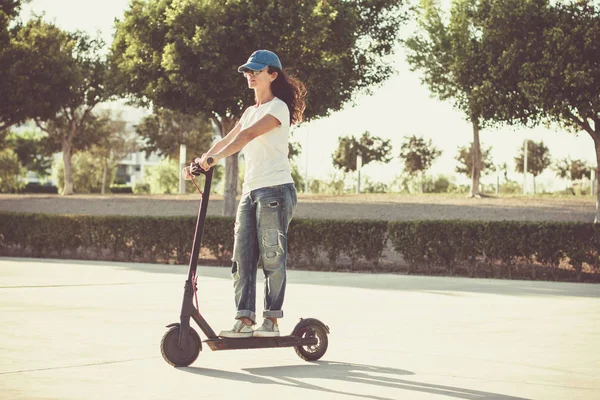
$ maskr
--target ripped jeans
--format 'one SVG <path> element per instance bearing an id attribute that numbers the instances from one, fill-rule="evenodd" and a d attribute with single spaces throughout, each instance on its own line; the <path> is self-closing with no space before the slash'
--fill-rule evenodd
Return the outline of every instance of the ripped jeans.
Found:
<path id="1" fill-rule="evenodd" d="M 232 273 L 234 284 L 235 302 L 237 309 L 236 319 L 246 317 L 256 323 L 256 280 L 258 267 L 262 267 L 265 277 L 264 311 L 263 318 L 283 318 L 282 308 L 286 285 L 287 230 L 297 205 L 297 194 L 293 183 L 274 186 L 259 188 L 243 195 L 238 206 L 234 231 L 234 243 Z"/>

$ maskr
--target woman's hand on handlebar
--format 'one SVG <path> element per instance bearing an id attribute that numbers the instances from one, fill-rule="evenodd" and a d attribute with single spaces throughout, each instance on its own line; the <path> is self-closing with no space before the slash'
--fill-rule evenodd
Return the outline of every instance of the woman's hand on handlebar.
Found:
<path id="1" fill-rule="evenodd" d="M 197 158 L 193 161 L 196 163 L 203 169 L 207 171 L 216 164 L 216 156 L 214 155 L 205 153 L 199 158 Z"/>
<path id="2" fill-rule="evenodd" d="M 183 178 L 186 180 L 191 180 L 193 177 L 191 173 L 191 166 L 186 166 L 188 167 L 183 168 L 182 173 Z"/>

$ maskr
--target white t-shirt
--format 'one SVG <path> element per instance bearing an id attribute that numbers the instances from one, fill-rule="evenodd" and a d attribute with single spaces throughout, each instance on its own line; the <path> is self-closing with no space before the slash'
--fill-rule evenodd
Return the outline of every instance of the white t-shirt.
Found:
<path id="1" fill-rule="evenodd" d="M 281 122 L 279 126 L 251 140 L 243 149 L 245 160 L 245 171 L 243 187 L 243 193 L 247 193 L 255 189 L 294 182 L 291 173 L 291 168 L 288 157 L 288 145 L 290 125 L 290 116 L 287 104 L 276 96 L 274 99 L 257 107 L 253 106 L 246 109 L 240 120 L 241 129 L 248 128 L 269 113 Z"/>

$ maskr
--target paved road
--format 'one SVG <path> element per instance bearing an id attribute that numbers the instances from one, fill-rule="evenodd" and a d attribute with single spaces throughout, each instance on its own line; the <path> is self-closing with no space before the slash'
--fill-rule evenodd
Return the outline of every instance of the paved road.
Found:
<path id="1" fill-rule="evenodd" d="M 0 399 L 164 399 L 181 398 L 206 399 L 446 399 L 500 400 L 519 399 L 561 400 L 600 399 L 600 285 L 426 277 L 290 271 L 286 303 L 286 316 L 279 326 L 288 333 L 300 317 L 315 316 L 331 326 L 330 349 L 320 362 L 308 363 L 298 358 L 292 349 L 247 350 L 216 352 L 205 349 L 191 367 L 176 369 L 163 362 L 158 346 L 166 324 L 177 321 L 187 266 L 0 258 Z M 227 268 L 201 267 L 199 281 L 201 312 L 217 331 L 232 324 L 233 307 L 231 282 Z"/>
<path id="2" fill-rule="evenodd" d="M 364 219 L 387 220 L 444 219 L 538 221 L 570 221 L 593 222 L 595 214 L 595 200 L 591 198 L 562 199 L 558 198 L 532 198 L 528 197 L 469 199 L 462 197 L 427 195 L 380 195 L 309 196 L 300 194 L 295 218 L 328 219 Z M 61 214 L 118 215 L 197 216 L 199 203 L 197 195 L 179 196 L 101 195 L 76 195 L 67 197 L 54 195 L 0 195 L 0 211 Z M 209 201 L 208 215 L 222 216 L 223 200 L 216 196 Z"/>

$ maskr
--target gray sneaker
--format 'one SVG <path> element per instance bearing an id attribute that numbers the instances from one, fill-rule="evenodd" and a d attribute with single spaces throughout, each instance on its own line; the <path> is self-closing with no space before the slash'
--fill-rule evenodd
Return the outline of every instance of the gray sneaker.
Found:
<path id="1" fill-rule="evenodd" d="M 275 337 L 280 336 L 280 331 L 279 333 L 278 325 L 273 323 L 270 319 L 265 318 L 263 322 L 262 326 L 261 326 L 254 330 L 254 337 Z"/>
<path id="2" fill-rule="evenodd" d="M 230 330 L 221 331 L 219 334 L 220 337 L 232 338 L 236 338 L 253 337 L 253 330 L 251 326 L 247 325 L 241 320 L 237 320 L 233 328 Z"/>

